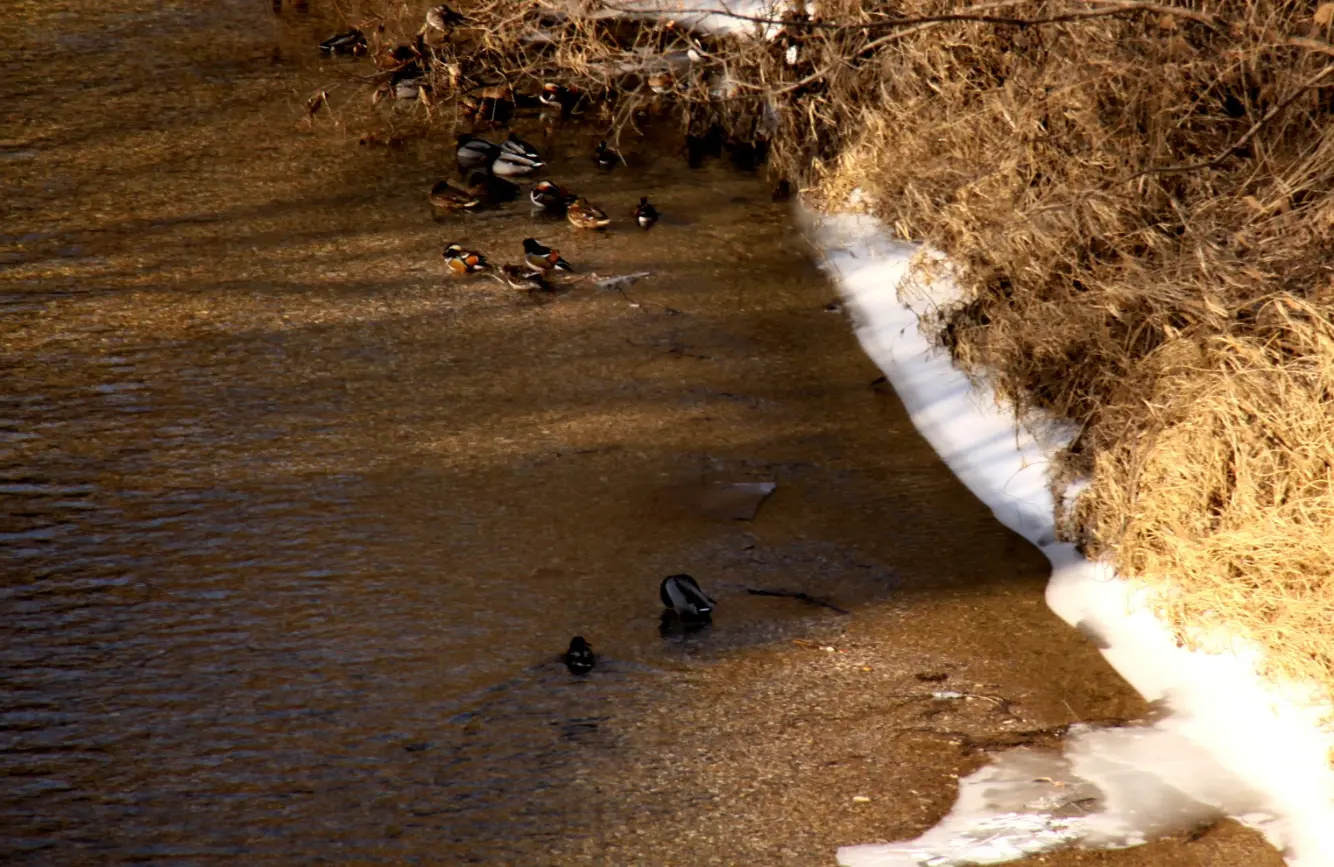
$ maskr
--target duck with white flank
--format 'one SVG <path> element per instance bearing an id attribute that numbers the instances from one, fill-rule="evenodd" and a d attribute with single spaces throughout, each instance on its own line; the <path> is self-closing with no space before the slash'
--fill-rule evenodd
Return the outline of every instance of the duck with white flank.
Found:
<path id="1" fill-rule="evenodd" d="M 563 216 L 568 205 L 577 199 L 576 195 L 550 181 L 542 181 L 534 186 L 530 192 L 530 200 L 535 208 L 554 215 Z"/>
<path id="2" fill-rule="evenodd" d="M 542 160 L 523 155 L 507 149 L 502 148 L 491 164 L 490 169 L 493 174 L 502 177 L 521 177 L 533 174 L 546 165 Z"/>
<path id="3" fill-rule="evenodd" d="M 583 675 L 589 673 L 595 666 L 596 659 L 590 644 L 581 636 L 572 637 L 568 650 L 563 654 L 562 659 L 568 670 L 573 674 Z"/>
<path id="4" fill-rule="evenodd" d="M 458 135 L 456 155 L 458 164 L 461 170 L 465 171 L 476 168 L 486 168 L 501 154 L 500 146 L 490 141 L 472 136 L 467 133 Z"/>
<path id="5" fill-rule="evenodd" d="M 528 238 L 523 241 L 523 247 L 525 252 L 524 263 L 532 269 L 544 272 L 555 271 L 574 272 L 573 268 L 567 260 L 563 259 L 559 251 L 545 246 L 533 238 Z"/>
<path id="6" fill-rule="evenodd" d="M 346 32 L 334 35 L 320 43 L 320 50 L 328 54 L 343 54 L 360 55 L 366 53 L 367 43 L 365 36 L 360 30 L 355 28 Z"/>
<path id="7" fill-rule="evenodd" d="M 491 270 L 491 265 L 481 253 L 474 251 L 468 250 L 458 244 L 450 244 L 442 253 L 447 265 L 452 273 L 459 276 L 471 275 Z"/>
<path id="8" fill-rule="evenodd" d="M 621 155 L 616 151 L 608 147 L 607 142 L 604 140 L 599 142 L 595 150 L 593 157 L 594 162 L 601 168 L 609 170 L 613 168 L 622 161 Z"/>
<path id="9" fill-rule="evenodd" d="M 635 209 L 634 215 L 639 226 L 646 230 L 652 227 L 659 220 L 659 214 L 655 207 L 650 203 L 647 197 L 641 197 L 639 205 Z"/>
<path id="10" fill-rule="evenodd" d="M 534 161 L 541 161 L 541 154 L 530 144 L 521 139 L 511 132 L 506 140 L 500 144 L 501 150 Z"/>
<path id="11" fill-rule="evenodd" d="M 687 574 L 677 574 L 665 578 L 660 585 L 660 597 L 666 609 L 664 617 L 672 613 L 683 623 L 703 623 L 709 621 L 716 602 L 704 593 L 694 578 Z"/>

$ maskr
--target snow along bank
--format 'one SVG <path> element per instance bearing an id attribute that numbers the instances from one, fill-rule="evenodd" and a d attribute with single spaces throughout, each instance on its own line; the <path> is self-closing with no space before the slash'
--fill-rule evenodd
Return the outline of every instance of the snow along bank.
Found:
<path id="1" fill-rule="evenodd" d="M 960 783 L 960 797 L 950 814 L 915 841 L 841 848 L 838 860 L 848 867 L 910 867 L 1002 862 L 1071 843 L 1096 847 L 1122 847 L 1215 817 L 1231 816 L 1262 831 L 1293 866 L 1334 866 L 1334 774 L 1329 766 L 1334 737 L 1319 728 L 1318 718 L 1327 711 L 1256 677 L 1253 655 L 1246 647 L 1222 656 L 1179 649 L 1167 628 L 1148 609 L 1145 596 L 1103 564 L 1086 561 L 1070 544 L 1056 542 L 1053 499 L 1048 482 L 1049 460 L 1074 434 L 1068 425 L 1032 420 L 1017 429 L 1013 412 L 999 405 L 989 386 L 973 383 L 918 331 L 919 313 L 957 299 L 957 289 L 948 279 L 910 280 L 921 247 L 893 240 L 885 225 L 860 214 L 820 218 L 799 208 L 798 216 L 825 255 L 825 266 L 844 295 L 864 348 L 893 384 L 916 426 L 957 476 L 1008 526 L 1038 546 L 1054 565 L 1046 601 L 1060 617 L 1095 638 L 1108 662 L 1149 701 L 1159 701 L 1167 712 L 1151 725 L 1136 728 L 1071 731 L 1062 756 L 1029 749 L 1014 749 Z"/>

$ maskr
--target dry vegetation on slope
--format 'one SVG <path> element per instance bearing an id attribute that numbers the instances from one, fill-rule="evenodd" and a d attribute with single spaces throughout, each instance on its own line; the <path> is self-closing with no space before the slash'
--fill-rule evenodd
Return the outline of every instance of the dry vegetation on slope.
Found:
<path id="1" fill-rule="evenodd" d="M 696 48 L 704 59 L 678 71 L 672 94 L 691 132 L 720 122 L 737 142 L 756 137 L 766 100 L 778 109 L 769 169 L 800 184 L 814 200 L 837 203 L 859 186 L 876 213 L 898 229 L 947 253 L 970 300 L 939 323 L 941 339 L 968 369 L 987 376 L 1022 407 L 1047 409 L 1082 424 L 1068 464 L 1094 481 L 1065 529 L 1095 554 L 1150 582 L 1172 578 L 1163 605 L 1187 638 L 1196 626 L 1220 624 L 1259 643 L 1274 670 L 1334 687 L 1334 140 L 1334 4 L 1259 1 L 1247 3 L 995 0 L 964 7 L 941 0 L 821 3 L 816 18 L 790 17 L 771 41 L 707 39 L 661 22 L 596 21 L 612 4 L 543 5 L 527 0 L 499 0 L 462 9 L 485 27 L 462 30 L 437 52 L 435 106 L 452 105 L 457 92 L 503 81 L 519 94 L 550 78 L 614 97 L 601 120 L 616 128 L 658 98 L 643 84 L 657 54 Z M 386 33 L 410 37 L 420 19 L 387 22 Z M 725 80 L 732 100 L 715 98 Z M 541 29 L 554 40 L 529 41 Z"/>

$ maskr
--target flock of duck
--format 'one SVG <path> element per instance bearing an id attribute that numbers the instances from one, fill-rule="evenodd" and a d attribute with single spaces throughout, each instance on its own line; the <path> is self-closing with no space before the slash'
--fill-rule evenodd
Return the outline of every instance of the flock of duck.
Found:
<path id="1" fill-rule="evenodd" d="M 548 165 L 537 149 L 511 132 L 504 141 L 496 142 L 465 133 L 457 137 L 456 157 L 460 180 L 440 180 L 427 193 L 432 208 L 447 212 L 466 212 L 518 199 L 521 190 L 515 180 L 532 177 Z M 442 254 L 450 273 L 458 277 L 487 274 L 514 288 L 531 292 L 553 291 L 552 278 L 574 272 L 573 266 L 556 250 L 531 237 L 523 240 L 521 264 L 502 264 L 497 272 L 485 254 L 455 242 L 447 245 Z M 385 56 L 392 76 L 376 94 L 401 99 L 423 99 L 430 91 L 421 62 L 425 56 L 423 34 L 433 30 L 445 33 L 469 20 L 445 4 L 430 9 L 415 46 L 398 46 Z M 675 574 L 662 580 L 658 593 L 664 607 L 659 624 L 661 633 L 690 632 L 709 626 L 716 603 L 689 574 Z M 599 231 L 613 222 L 606 212 L 578 194 L 549 180 L 540 180 L 527 193 L 534 212 L 565 219 L 577 229 Z M 541 105 L 566 115 L 577 114 L 586 96 L 561 84 L 546 83 L 537 98 Z M 593 670 L 598 659 L 586 637 L 576 635 L 560 658 L 571 673 L 584 676 Z M 369 50 L 364 33 L 356 29 L 333 36 L 319 46 L 327 53 L 361 55 Z M 495 120 L 507 119 L 514 106 L 505 96 L 482 89 L 474 100 L 492 104 L 477 109 Z M 659 213 L 647 197 L 641 197 L 632 214 L 637 226 L 648 231 L 658 222 Z M 608 172 L 625 160 L 603 140 L 592 154 L 593 163 Z M 650 77 L 649 86 L 659 94 L 671 85 L 661 73 Z M 692 165 L 707 144 L 686 137 Z"/>
<path id="2" fill-rule="evenodd" d="M 664 606 L 661 618 L 660 631 L 667 632 L 678 629 L 684 631 L 694 631 L 710 624 L 713 610 L 717 603 L 704 592 L 693 577 L 687 574 L 678 574 L 666 577 L 660 584 L 660 598 Z M 596 657 L 591 646 L 583 636 L 575 636 L 571 641 L 568 649 L 562 656 L 562 661 L 572 674 L 583 675 L 592 671 L 596 663 Z"/>
<path id="3" fill-rule="evenodd" d="M 499 143 L 464 133 L 457 137 L 456 159 L 462 181 L 438 180 L 427 194 L 431 206 L 442 211 L 463 212 L 517 199 L 521 188 L 510 179 L 529 177 L 547 166 L 537 149 L 512 133 Z M 558 274 L 572 273 L 575 269 L 555 250 L 532 238 L 524 239 L 522 264 L 503 264 L 497 273 L 485 254 L 452 242 L 442 252 L 448 269 L 456 276 L 488 274 L 516 289 L 532 292 L 550 291 L 554 288 L 548 279 Z M 528 196 L 534 211 L 565 219 L 576 228 L 597 231 L 612 223 L 607 213 L 579 195 L 546 179 L 532 186 Z M 637 224 L 647 231 L 659 220 L 658 210 L 643 196 L 632 214 Z M 592 156 L 596 165 L 609 172 L 623 159 L 602 140 Z"/>

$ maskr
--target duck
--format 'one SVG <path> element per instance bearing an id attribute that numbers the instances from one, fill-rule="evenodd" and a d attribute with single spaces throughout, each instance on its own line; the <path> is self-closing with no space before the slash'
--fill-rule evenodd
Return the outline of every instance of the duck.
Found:
<path id="1" fill-rule="evenodd" d="M 567 206 L 567 220 L 577 228 L 586 229 L 600 229 L 610 224 L 611 220 L 604 212 L 593 206 L 584 197 L 578 197 Z"/>
<path id="2" fill-rule="evenodd" d="M 512 201 L 518 196 L 519 188 L 516 184 L 493 176 L 481 171 L 474 171 L 468 176 L 466 189 L 468 193 L 476 197 L 483 203 L 490 204 Z"/>
<path id="3" fill-rule="evenodd" d="M 604 140 L 599 142 L 595 150 L 593 158 L 595 163 L 601 168 L 610 170 L 620 163 L 622 159 L 620 154 L 607 146 L 607 142 Z"/>
<path id="4" fill-rule="evenodd" d="M 650 203 L 647 197 L 641 197 L 640 202 L 634 211 L 634 215 L 639 226 L 646 230 L 651 228 L 659 219 L 659 214 L 655 207 Z"/>
<path id="5" fill-rule="evenodd" d="M 542 181 L 533 187 L 530 193 L 530 200 L 535 208 L 555 214 L 564 214 L 567 206 L 578 197 L 569 191 L 562 188 L 550 181 Z"/>
<path id="6" fill-rule="evenodd" d="M 662 581 L 660 587 L 660 597 L 665 609 L 675 613 L 681 622 L 701 622 L 709 620 L 717 603 L 703 592 L 694 578 L 687 574 L 670 575 Z"/>
<path id="7" fill-rule="evenodd" d="M 491 266 L 484 256 L 479 252 L 468 250 L 458 244 L 451 244 L 445 248 L 442 254 L 450 270 L 457 275 L 467 275 L 490 271 Z"/>
<path id="8" fill-rule="evenodd" d="M 489 166 L 501 152 L 500 146 L 493 142 L 464 133 L 457 137 L 456 157 L 460 169 L 465 170 Z"/>
<path id="9" fill-rule="evenodd" d="M 467 23 L 470 20 L 446 4 L 440 4 L 428 10 L 425 17 L 425 24 L 422 32 L 431 29 L 447 33 L 456 25 Z"/>
<path id="10" fill-rule="evenodd" d="M 394 78 L 390 81 L 389 86 L 397 100 L 412 100 L 421 98 L 424 94 L 428 100 L 431 88 L 428 78 L 423 74 L 414 72 L 410 75 L 401 75 L 396 73 Z"/>
<path id="11" fill-rule="evenodd" d="M 527 238 L 522 242 L 525 253 L 524 262 L 529 268 L 543 272 L 558 271 L 573 272 L 573 268 L 568 261 L 562 258 L 559 251 L 545 246 L 533 238 Z"/>
<path id="12" fill-rule="evenodd" d="M 514 114 L 515 106 L 513 88 L 506 84 L 478 86 L 459 98 L 459 107 L 465 116 L 478 120 L 483 120 L 495 123 L 505 123 Z"/>
<path id="13" fill-rule="evenodd" d="M 500 144 L 501 151 L 512 154 L 534 161 L 541 161 L 540 153 L 530 144 L 519 138 L 512 131 L 506 140 Z"/>
<path id="14" fill-rule="evenodd" d="M 545 107 L 559 110 L 562 117 L 568 117 L 572 115 L 580 114 L 587 108 L 587 99 L 581 91 L 561 84 L 548 82 L 543 84 L 542 90 L 538 97 L 539 102 Z"/>
<path id="15" fill-rule="evenodd" d="M 571 639 L 569 649 L 562 655 L 562 660 L 569 671 L 573 674 L 583 675 L 589 673 L 594 668 L 596 661 L 591 645 L 581 636 L 577 636 Z"/>
<path id="16" fill-rule="evenodd" d="M 358 29 L 354 28 L 349 31 L 332 36 L 320 43 L 319 47 L 321 51 L 328 54 L 339 55 L 349 54 L 354 55 L 360 55 L 365 53 L 367 49 L 367 41 L 363 33 Z"/>
<path id="17" fill-rule="evenodd" d="M 413 45 L 401 44 L 389 49 L 384 49 L 374 59 L 375 65 L 383 71 L 393 71 L 410 64 L 419 64 L 421 57 Z"/>
<path id="18" fill-rule="evenodd" d="M 552 286 L 548 284 L 542 271 L 533 269 L 525 265 L 518 265 L 506 264 L 501 267 L 503 281 L 513 289 L 531 292 L 547 292 L 552 291 Z"/>
<path id="19" fill-rule="evenodd" d="M 432 206 L 446 210 L 467 210 L 477 207 L 481 202 L 480 198 L 471 191 L 460 189 L 447 180 L 442 180 L 433 185 L 428 195 L 428 200 Z"/>
<path id="20" fill-rule="evenodd" d="M 502 149 L 490 165 L 490 171 L 495 175 L 502 177 L 522 177 L 530 175 L 545 166 L 545 162 L 539 159 L 534 159 L 506 150 Z"/>

